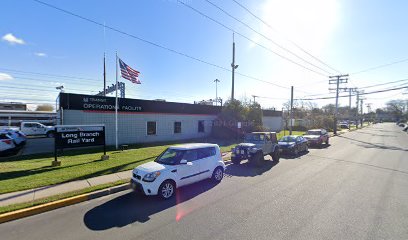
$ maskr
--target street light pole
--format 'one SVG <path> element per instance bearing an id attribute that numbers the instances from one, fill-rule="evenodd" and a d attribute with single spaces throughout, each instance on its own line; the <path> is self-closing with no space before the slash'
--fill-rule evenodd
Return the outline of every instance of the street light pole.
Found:
<path id="1" fill-rule="evenodd" d="M 233 57 L 231 66 L 232 68 L 232 85 L 231 100 L 234 100 L 234 81 L 235 69 L 239 68 L 238 67 L 238 65 L 235 65 L 235 48 L 234 33 L 233 34 L 233 54 L 232 59 Z"/>
<path id="2" fill-rule="evenodd" d="M 220 83 L 220 80 L 216 79 L 214 81 L 216 84 L 216 106 L 218 106 L 218 96 L 217 87 L 219 81 Z"/>

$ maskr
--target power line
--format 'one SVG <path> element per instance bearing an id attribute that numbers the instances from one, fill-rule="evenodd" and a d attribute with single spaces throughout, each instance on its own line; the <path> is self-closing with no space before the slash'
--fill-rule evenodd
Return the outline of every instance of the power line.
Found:
<path id="1" fill-rule="evenodd" d="M 229 13 L 225 10 L 214 3 L 208 0 L 204 0 L 231 18 L 237 21 L 251 30 L 257 34 L 263 37 L 268 40 L 276 46 L 280 48 L 294 56 L 298 58 L 304 62 L 313 66 L 329 74 L 333 74 L 326 70 L 308 61 L 291 51 L 290 50 L 274 41 L 270 38 L 256 30 L 244 22 L 235 17 Z"/>
<path id="2" fill-rule="evenodd" d="M 386 85 L 390 84 L 395 83 L 406 81 L 408 81 L 408 79 L 401 79 L 403 80 L 399 80 L 385 83 L 372 85 L 363 87 L 360 87 L 364 89 L 369 88 L 380 86 Z"/>
<path id="3" fill-rule="evenodd" d="M 407 59 L 405 59 L 389 63 L 376 66 L 368 68 L 352 73 L 350 74 L 353 75 L 354 75 L 366 72 L 377 69 L 389 66 L 400 63 L 408 61 L 408 57 Z"/>
<path id="4" fill-rule="evenodd" d="M 228 72 L 231 72 L 232 70 L 218 65 L 187 54 L 170 48 L 148 40 L 142 38 L 132 34 L 123 31 L 111 26 L 103 24 L 91 19 L 66 10 L 50 4 L 39 0 L 32 0 L 38 3 L 43 5 L 65 13 L 72 16 L 79 18 L 86 21 L 108 29 L 121 34 L 138 40 L 145 43 L 162 49 L 173 53 L 193 60 Z M 260 81 L 260 79 L 251 76 L 236 72 L 238 75 L 258 81 Z M 277 84 L 263 80 L 261 81 L 279 87 L 288 89 L 287 87 L 281 86 Z M 318 74 L 325 75 L 320 73 Z"/>
<path id="5" fill-rule="evenodd" d="M 190 5 L 187 4 L 179 0 L 178 1 L 179 3 L 187 7 L 206 18 L 209 19 L 214 22 L 228 30 L 235 33 L 245 39 L 263 48 L 268 51 L 288 61 L 305 69 L 315 73 L 319 75 L 326 76 L 328 75 L 316 71 L 301 64 L 296 62 L 295 61 L 280 54 L 261 44 L 260 44 L 246 36 L 240 33 L 220 22 L 198 10 Z M 36 1 L 38 0 L 33 0 Z"/>
<path id="6" fill-rule="evenodd" d="M 296 47 L 311 57 L 329 68 L 334 71 L 339 73 L 341 72 L 332 67 L 328 64 L 316 57 L 304 49 L 296 43 L 285 36 L 265 21 L 256 15 L 241 3 L 235 0 L 233 0 L 234 2 L 246 11 L 255 18 L 259 20 L 261 22 L 266 26 L 272 30 L 284 36 L 285 39 L 291 43 Z"/>
<path id="7" fill-rule="evenodd" d="M 367 95 L 372 94 L 385 92 L 398 90 L 403 89 L 404 89 L 408 88 L 408 86 L 403 86 L 405 87 L 401 87 L 388 89 L 381 90 L 370 92 L 359 93 L 359 95 Z M 320 98 L 310 98 L 294 99 L 297 100 L 318 100 L 329 99 L 333 99 L 337 97 L 322 97 Z M 338 96 L 339 98 L 342 97 L 349 97 L 349 95 L 341 95 L 343 96 Z M 350 95 L 353 96 L 357 96 L 355 95 Z"/>
<path id="8" fill-rule="evenodd" d="M 102 80 L 80 77 L 72 76 L 60 75 L 54 74 L 42 73 L 34 72 L 24 71 L 12 69 L 4 68 L 0 68 L 0 70 L 12 72 L 15 72 L 25 74 L 30 74 L 46 76 L 52 77 L 67 78 L 83 80 L 87 80 L 98 81 L 98 82 Z"/>

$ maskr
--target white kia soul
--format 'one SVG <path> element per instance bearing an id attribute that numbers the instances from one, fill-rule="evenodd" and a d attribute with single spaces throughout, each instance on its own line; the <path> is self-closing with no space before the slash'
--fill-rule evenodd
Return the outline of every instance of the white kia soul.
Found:
<path id="1" fill-rule="evenodd" d="M 132 173 L 131 186 L 136 192 L 147 195 L 158 195 L 167 200 L 175 195 L 176 188 L 210 178 L 219 183 L 223 178 L 225 167 L 218 144 L 195 143 L 197 144 L 187 144 L 169 147 L 163 153 L 159 155 L 155 161 L 143 164 L 134 169 Z"/>

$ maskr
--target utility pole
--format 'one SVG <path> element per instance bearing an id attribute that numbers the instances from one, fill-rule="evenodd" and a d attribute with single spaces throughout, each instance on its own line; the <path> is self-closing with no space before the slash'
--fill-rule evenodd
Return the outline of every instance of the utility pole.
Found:
<path id="1" fill-rule="evenodd" d="M 290 109 L 290 115 L 289 122 L 290 120 L 289 129 L 289 135 L 292 135 L 292 128 L 293 122 L 292 124 L 293 112 L 293 96 L 294 88 L 295 87 L 291 86 L 291 94 Z"/>
<path id="2" fill-rule="evenodd" d="M 103 96 L 106 96 L 106 61 L 105 52 L 104 55 L 104 59 L 103 66 L 104 70 L 103 74 L 104 84 L 103 92 Z"/>
<path id="3" fill-rule="evenodd" d="M 365 98 L 360 98 L 360 103 L 361 117 L 361 127 L 363 127 L 363 126 L 364 114 L 363 116 L 364 112 L 363 105 L 363 100 L 364 102 Z"/>
<path id="4" fill-rule="evenodd" d="M 232 67 L 232 85 L 231 100 L 234 100 L 234 79 L 235 69 L 239 68 L 238 67 L 238 65 L 235 65 L 235 48 L 234 33 L 233 34 L 233 51 L 231 67 Z"/>
<path id="5" fill-rule="evenodd" d="M 351 111 L 351 107 L 352 93 L 356 92 L 357 90 L 357 88 L 348 88 L 349 92 L 349 105 L 348 124 L 349 129 L 350 131 L 350 127 Z"/>
<path id="6" fill-rule="evenodd" d="M 219 81 L 220 83 L 220 80 L 216 79 L 214 81 L 216 84 L 216 106 L 218 106 L 218 96 L 217 87 Z"/>
<path id="7" fill-rule="evenodd" d="M 360 102 L 359 97 L 359 91 L 355 92 L 357 93 L 356 102 L 356 128 L 358 128 L 359 114 L 359 100 Z"/>
<path id="8" fill-rule="evenodd" d="M 339 85 L 343 83 L 347 83 L 348 82 L 348 78 L 344 78 L 349 76 L 350 75 L 347 74 L 343 75 L 329 76 L 330 80 L 329 81 L 329 85 L 331 85 L 335 84 L 336 86 L 336 88 L 335 89 L 329 88 L 329 90 L 336 90 L 336 104 L 334 120 L 334 133 L 336 136 L 337 132 L 337 127 L 338 109 L 338 102 L 339 90 L 345 90 L 348 88 L 339 88 Z"/>
<path id="9" fill-rule="evenodd" d="M 257 102 L 256 101 L 256 97 L 258 97 L 260 96 L 252 95 L 253 99 L 253 103 Z"/>

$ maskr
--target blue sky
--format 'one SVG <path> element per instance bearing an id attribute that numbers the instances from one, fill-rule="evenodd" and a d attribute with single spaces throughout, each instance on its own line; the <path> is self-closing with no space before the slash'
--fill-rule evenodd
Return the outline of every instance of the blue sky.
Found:
<path id="1" fill-rule="evenodd" d="M 252 94 L 264 97 L 256 99 L 264 107 L 275 107 L 279 109 L 290 96 L 289 86 L 295 86 L 295 98 L 316 94 L 327 94 L 322 96 L 329 96 L 327 76 L 337 73 L 311 57 L 292 44 L 293 41 L 311 54 L 342 73 L 350 73 L 349 82 L 342 87 L 360 87 L 408 78 L 407 61 L 359 74 L 351 74 L 367 68 L 408 58 L 407 1 L 356 0 L 265 0 L 259 1 L 237 0 L 269 24 L 274 30 L 263 24 L 231 0 L 209 0 L 265 36 L 309 62 L 326 70 L 322 71 L 287 52 L 240 23 L 232 19 L 204 0 L 184 0 L 184 2 L 240 33 L 235 35 L 237 72 L 273 83 L 267 83 L 236 75 L 235 97 L 239 99 L 250 98 Z M 146 99 L 165 99 L 169 101 L 190 102 L 216 97 L 214 79 L 220 79 L 218 94 L 225 100 L 231 96 L 231 73 L 193 60 L 110 30 L 102 27 L 74 17 L 30 0 L 1 0 L 2 15 L 0 21 L 0 92 L 1 100 L 23 101 L 33 103 L 55 101 L 58 91 L 53 88 L 63 83 L 67 92 L 90 94 L 102 90 L 102 57 L 106 51 L 108 84 L 115 83 L 115 52 L 129 65 L 141 72 L 142 85 L 135 85 L 125 80 L 127 97 Z M 176 0 L 69 1 L 65 0 L 43 0 L 56 6 L 152 42 L 222 67 L 230 69 L 232 32 L 193 11 Z M 373 108 L 380 107 L 389 99 L 408 97 L 399 90 L 385 93 L 366 96 L 368 102 L 373 104 Z M 324 74 L 320 75 L 296 65 L 278 56 L 271 51 Z M 80 77 L 85 79 L 78 79 L 22 73 L 32 72 Z M 366 92 L 401 85 L 397 83 L 369 89 Z M 334 99 L 314 101 L 320 105 L 334 103 Z M 348 99 L 342 99 L 339 104 L 348 105 Z M 252 43 L 238 34 L 251 38 Z M 287 88 L 278 87 L 274 83 Z M 266 47 L 269 51 L 256 44 Z"/>

